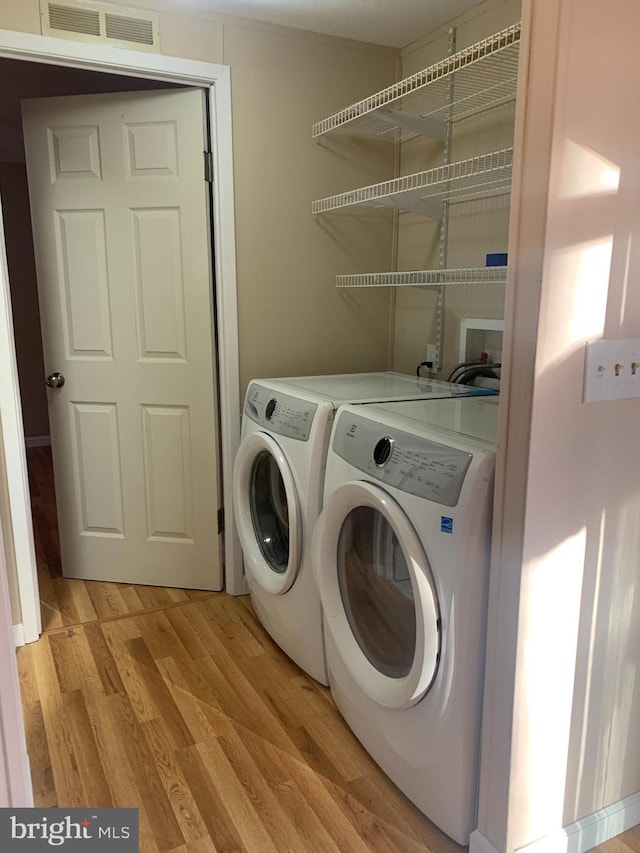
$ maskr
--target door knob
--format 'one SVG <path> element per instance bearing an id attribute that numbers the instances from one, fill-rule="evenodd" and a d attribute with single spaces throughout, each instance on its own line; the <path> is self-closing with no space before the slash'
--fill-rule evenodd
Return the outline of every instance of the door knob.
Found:
<path id="1" fill-rule="evenodd" d="M 53 388 L 61 388 L 65 383 L 65 378 L 63 374 L 59 372 L 53 372 L 46 377 L 45 381 L 47 386 Z"/>

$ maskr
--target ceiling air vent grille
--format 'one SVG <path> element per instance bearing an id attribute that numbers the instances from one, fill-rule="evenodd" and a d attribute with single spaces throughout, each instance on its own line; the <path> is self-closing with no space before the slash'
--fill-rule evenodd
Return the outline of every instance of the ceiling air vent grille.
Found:
<path id="1" fill-rule="evenodd" d="M 53 3 L 48 0 L 40 0 L 42 30 L 42 34 L 75 39 L 87 42 L 108 44 L 120 47 L 129 47 L 139 50 L 159 52 L 159 14 L 144 10 L 127 8 L 90 0 L 66 0 L 62 2 Z"/>
<path id="2" fill-rule="evenodd" d="M 49 4 L 48 8 L 49 28 L 71 32 L 75 32 L 88 35 L 100 36 L 100 19 L 98 11 L 70 8 L 66 6 L 55 4 Z"/>
<path id="3" fill-rule="evenodd" d="M 107 38 L 133 42 L 152 46 L 154 41 L 153 21 L 119 15 L 107 14 L 105 16 L 105 33 Z"/>

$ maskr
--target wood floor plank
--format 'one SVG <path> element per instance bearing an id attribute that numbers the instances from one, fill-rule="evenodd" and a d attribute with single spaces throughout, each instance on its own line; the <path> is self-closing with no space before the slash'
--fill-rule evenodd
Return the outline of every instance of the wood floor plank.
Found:
<path id="1" fill-rule="evenodd" d="M 90 646 L 88 642 L 84 628 L 77 628 L 72 630 L 63 631 L 49 634 L 48 639 L 57 673 L 61 692 L 67 692 L 79 689 L 102 689 L 101 681 Z"/>
<path id="2" fill-rule="evenodd" d="M 197 590 L 189 590 L 185 590 L 187 595 L 190 600 L 196 600 L 200 599 L 207 598 L 211 595 L 211 591 Z"/>
<path id="3" fill-rule="evenodd" d="M 325 743 L 314 737 L 307 727 L 298 707 L 291 700 L 291 693 L 269 677 L 263 675 L 260 680 L 251 680 L 273 717 L 278 720 L 282 728 L 286 733 L 289 740 L 293 743 L 295 750 L 286 750 L 302 759 L 318 774 L 343 781 L 344 776 L 325 748 Z"/>
<path id="4" fill-rule="evenodd" d="M 207 837 L 185 845 L 175 849 L 170 853 L 215 853 L 218 849 L 213 843 L 210 837 Z"/>
<path id="5" fill-rule="evenodd" d="M 225 797 L 226 807 L 247 850 L 265 853 L 278 853 L 278 849 L 257 816 L 254 805 L 239 781 L 232 767 L 229 763 L 218 741 L 214 739 L 197 744 L 196 748 L 200 754 L 212 782 Z"/>
<path id="6" fill-rule="evenodd" d="M 160 660 L 166 657 L 172 657 L 176 660 L 185 657 L 190 660 L 191 657 L 174 628 L 165 611 L 145 613 L 140 619 L 136 618 L 136 623 L 144 637 L 145 643 L 154 660 Z"/>
<path id="7" fill-rule="evenodd" d="M 168 588 L 138 585 L 136 588 L 137 595 L 144 609 L 150 610 L 169 605 L 175 603 L 176 600 L 188 600 L 186 593 Z M 177 594 L 180 598 L 175 598 Z"/>
<path id="8" fill-rule="evenodd" d="M 161 716 L 177 748 L 194 744 L 193 737 L 172 697 L 170 692 L 143 638 L 127 641 L 128 647 L 135 662 L 139 676 L 146 687 L 147 692 L 156 708 L 161 709 Z M 154 718 L 158 719 L 160 715 L 156 714 Z"/>
<path id="9" fill-rule="evenodd" d="M 140 800 L 144 806 L 153 830 L 153 837 L 160 851 L 165 851 L 183 845 L 185 841 L 174 815 L 150 751 L 143 734 L 126 697 L 116 694 L 105 699 L 105 707 L 111 718 L 114 731 L 126 741 L 128 760 L 134 775 L 136 786 L 139 792 Z"/>
<path id="10" fill-rule="evenodd" d="M 633 853 L 633 848 L 626 843 L 621 836 L 612 839 L 606 843 L 606 853 Z M 603 848 L 605 845 L 601 845 Z"/>
<path id="11" fill-rule="evenodd" d="M 107 618 L 121 615 L 125 615 L 129 613 L 127 606 L 116 584 L 100 581 L 85 581 L 87 592 L 96 613 L 99 618 Z"/>
<path id="12" fill-rule="evenodd" d="M 75 601 L 66 578 L 58 577 L 52 578 L 51 582 L 55 592 L 59 612 L 64 626 L 76 625 L 80 623 L 81 619 L 76 607 Z"/>
<path id="13" fill-rule="evenodd" d="M 23 706 L 27 745 L 27 750 L 30 760 L 34 800 L 38 805 L 45 808 L 58 806 L 57 796 L 55 788 L 42 709 L 40 700 L 25 702 Z"/>
<path id="14" fill-rule="evenodd" d="M 64 694 L 62 708 L 66 725 L 71 729 L 70 734 L 76 756 L 77 770 L 83 787 L 83 803 L 95 807 L 112 807 L 113 803 L 110 789 L 105 776 L 100 753 L 85 703 L 83 691 L 79 689 Z"/>
<path id="15" fill-rule="evenodd" d="M 217 849 L 229 853 L 243 853 L 245 846 L 233 819 L 226 806 L 229 800 L 228 794 L 220 791 L 212 781 L 204 759 L 198 751 L 197 746 L 176 751 L 177 759 L 185 776 L 189 781 L 191 791 L 209 831 L 209 835 Z"/>
<path id="16" fill-rule="evenodd" d="M 79 746 L 74 739 L 74 732 L 66 715 L 63 695 L 42 695 L 41 702 L 43 719 L 51 762 L 54 784 L 58 803 L 70 807 L 80 807 L 88 805 L 84 797 L 84 789 L 78 768 L 82 762 Z"/>
<path id="17" fill-rule="evenodd" d="M 38 695 L 41 701 L 46 697 L 60 697 L 60 687 L 57 670 L 54 662 L 50 644 L 47 635 L 43 635 L 39 641 L 30 645 L 31 657 L 35 672 L 35 677 L 38 687 Z"/>
<path id="18" fill-rule="evenodd" d="M 407 837 L 421 845 L 416 849 L 424 849 L 424 845 L 441 853 L 463 853 L 464 848 L 457 844 L 429 821 L 425 821 L 424 817 L 419 811 L 384 774 L 377 772 L 348 783 L 345 787 L 349 794 L 365 808 L 385 821 L 387 825 L 393 827 Z"/>
<path id="19" fill-rule="evenodd" d="M 225 733 L 231 725 L 228 718 L 220 708 L 215 699 L 203 699 L 193 693 L 184 675 L 184 671 L 179 667 L 172 658 L 163 658 L 157 665 L 178 708 L 196 743 Z"/>
<path id="20" fill-rule="evenodd" d="M 114 714 L 110 713 L 109 697 L 90 692 L 85 695 L 86 708 L 92 725 L 105 775 L 110 788 L 113 805 L 117 807 L 130 807 L 135 804 L 139 814 L 139 828 L 140 850 L 146 853 L 159 853 L 147 811 L 136 782 L 136 778 L 130 763 L 131 752 L 127 748 L 127 740 L 123 736 L 123 730 L 114 728 Z"/>
<path id="21" fill-rule="evenodd" d="M 288 774 L 295 782 L 302 795 L 316 814 L 321 823 L 326 829 L 339 850 L 351 853 L 370 853 L 370 849 L 333 797 L 329 796 L 322 776 L 318 774 L 304 762 L 297 759 L 279 750 L 278 756 Z"/>
<path id="22" fill-rule="evenodd" d="M 80 579 L 68 578 L 61 578 L 60 580 L 68 590 L 74 605 L 78 623 L 87 623 L 98 619 L 98 615 L 94 607 L 88 592 L 86 582 Z"/>
<path id="23" fill-rule="evenodd" d="M 166 611 L 166 616 L 177 636 L 192 658 L 207 657 L 211 654 L 220 653 L 223 649 L 222 645 L 216 640 L 208 624 L 196 606 L 193 605 L 187 608 L 173 608 Z"/>
<path id="24" fill-rule="evenodd" d="M 306 846 L 300 837 L 251 756 L 237 732 L 233 729 L 226 735 L 219 737 L 217 741 L 224 754 L 227 761 L 251 802 L 256 814 L 279 851 L 291 853 L 295 853 Z"/>
<path id="25" fill-rule="evenodd" d="M 176 759 L 174 746 L 170 731 L 162 720 L 152 720 L 140 725 L 148 747 L 175 818 L 183 837 L 187 843 L 208 836 L 208 831 L 193 796 L 189 785 Z"/>
<path id="26" fill-rule="evenodd" d="M 111 650 L 99 625 L 91 624 L 84 627 L 84 633 L 93 658 L 95 668 L 101 681 L 103 691 L 107 695 L 118 693 L 125 694 L 125 689 Z"/>
<path id="27" fill-rule="evenodd" d="M 212 604 L 212 611 L 215 615 L 218 627 L 218 634 L 226 639 L 226 645 L 231 654 L 241 652 L 250 657 L 264 654 L 264 649 L 248 628 L 247 624 L 248 616 L 245 609 L 230 596 L 220 596 Z"/>
<path id="28" fill-rule="evenodd" d="M 370 850 L 380 853 L 395 853 L 399 850 L 414 853 L 424 849 L 424 845 L 410 835 L 406 834 L 397 826 L 384 820 L 374 811 L 366 807 L 356 798 L 352 796 L 346 787 L 337 785 L 330 780 L 323 779 L 324 785 Z"/>
<path id="29" fill-rule="evenodd" d="M 278 746 L 295 754 L 300 754 L 294 739 L 295 732 L 291 729 L 287 730 L 286 726 L 270 712 L 269 706 L 235 661 L 228 654 L 197 660 L 198 667 L 213 675 L 217 674 L 220 683 L 226 685 L 230 701 L 225 706 L 225 711 L 231 718 Z"/>
<path id="30" fill-rule="evenodd" d="M 63 620 L 52 577 L 50 564 L 38 555 L 37 564 L 37 569 L 42 625 L 43 631 L 59 628 L 63 626 Z M 38 537 L 36 534 L 35 542 L 37 553 L 41 548 Z M 37 529 L 34 518 L 34 534 Z"/>
<path id="31" fill-rule="evenodd" d="M 130 614 L 136 613 L 144 611 L 145 608 L 138 594 L 138 588 L 134 585 L 125 585 L 123 584 L 119 586 L 120 594 L 127 607 Z"/>
<path id="32" fill-rule="evenodd" d="M 621 834 L 618 838 L 622 841 L 634 851 L 634 853 L 640 853 L 640 825 L 632 828 Z"/>
<path id="33" fill-rule="evenodd" d="M 17 648 L 16 659 L 22 700 L 25 704 L 29 705 L 39 700 L 39 689 L 33 660 L 35 644 L 29 644 Z"/>
<path id="34" fill-rule="evenodd" d="M 250 682 L 286 730 L 308 762 L 320 773 L 338 781 L 344 781 L 359 778 L 370 766 L 371 760 L 361 747 L 353 748 L 353 736 L 346 730 L 343 722 L 338 716 L 324 722 L 316 707 L 316 695 L 310 688 L 308 693 L 312 698 L 308 701 L 307 693 L 299 686 L 300 682 L 307 683 L 311 680 L 306 676 L 300 676 L 300 669 L 296 670 L 295 679 L 286 678 L 272 668 L 264 666 L 259 658 L 242 659 L 242 668 L 249 676 Z M 345 750 L 345 737 L 348 746 Z"/>
<path id="35" fill-rule="evenodd" d="M 260 654 L 262 650 L 249 635 L 245 627 L 234 615 L 232 609 L 224 607 L 223 596 L 215 596 L 206 602 L 201 602 L 199 606 L 212 632 L 218 641 L 224 648 L 227 654 L 234 656 L 239 652 L 246 653 L 253 654 Z"/>
<path id="36" fill-rule="evenodd" d="M 116 665 L 117 672 L 124 689 L 128 701 L 137 720 L 141 722 L 157 718 L 160 713 L 144 681 L 140 676 L 138 666 L 127 646 L 133 639 L 140 639 L 139 632 L 133 620 L 124 620 L 120 622 L 105 623 L 101 628 Z"/>
<path id="37" fill-rule="evenodd" d="M 250 754 L 256 766 L 291 823 L 304 843 L 302 848 L 323 853 L 336 853 L 339 849 L 322 821 L 309 802 L 298 784 L 296 772 L 292 773 L 289 767 L 286 767 L 280 756 L 279 750 L 252 734 L 242 731 L 240 735 L 243 743 Z"/>

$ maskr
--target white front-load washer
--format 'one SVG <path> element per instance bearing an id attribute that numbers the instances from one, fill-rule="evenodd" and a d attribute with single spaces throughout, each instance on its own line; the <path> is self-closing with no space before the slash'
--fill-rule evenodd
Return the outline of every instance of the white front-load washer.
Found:
<path id="1" fill-rule="evenodd" d="M 341 408 L 336 416 L 326 466 L 324 507 L 314 529 L 312 550 L 313 566 L 324 614 L 324 631 L 330 687 L 339 710 L 365 748 L 400 789 L 436 824 L 460 844 L 467 844 L 475 819 L 493 486 L 497 428 L 497 397 L 423 401 Z"/>
<path id="2" fill-rule="evenodd" d="M 321 510 L 327 449 L 335 413 L 342 404 L 414 399 L 433 399 L 492 393 L 481 389 L 424 379 L 391 372 L 255 380 L 249 384 L 245 398 L 241 443 L 235 462 L 233 480 L 234 514 L 244 558 L 245 571 L 254 609 L 264 627 L 279 646 L 305 671 L 323 684 L 328 684 L 320 602 L 312 571 L 310 546 L 313 527 Z"/>

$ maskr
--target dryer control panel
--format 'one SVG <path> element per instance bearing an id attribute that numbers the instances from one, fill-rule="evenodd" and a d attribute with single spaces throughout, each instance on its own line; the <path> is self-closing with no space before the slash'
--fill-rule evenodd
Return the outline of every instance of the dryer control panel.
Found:
<path id="1" fill-rule="evenodd" d="M 351 465 L 375 480 L 413 495 L 447 506 L 455 506 L 458 501 L 466 473 L 472 459 L 472 454 L 398 429 L 382 426 L 369 419 L 348 412 L 339 415 L 334 429 L 333 451 Z"/>
<path id="2" fill-rule="evenodd" d="M 244 414 L 262 427 L 275 434 L 303 441 L 308 441 L 314 417 L 318 408 L 316 404 L 301 400 L 288 394 L 265 387 L 253 381 L 249 386 L 245 400 Z"/>

